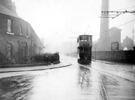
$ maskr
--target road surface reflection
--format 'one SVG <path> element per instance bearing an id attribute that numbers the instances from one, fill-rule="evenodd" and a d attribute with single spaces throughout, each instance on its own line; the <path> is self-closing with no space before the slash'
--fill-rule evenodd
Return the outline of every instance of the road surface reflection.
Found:
<path id="1" fill-rule="evenodd" d="M 32 92 L 33 91 L 31 91 L 33 87 L 32 84 L 32 79 L 35 77 L 24 75 L 19 75 L 21 76 L 16 76 L 5 78 L 1 78 L 0 81 L 0 100 L 27 100 L 29 96 Z"/>
<path id="2" fill-rule="evenodd" d="M 111 100 L 109 99 L 118 100 L 116 99 L 123 100 L 135 100 L 135 83 L 130 81 L 128 81 L 124 79 L 117 77 L 113 76 L 115 77 L 111 77 L 107 75 L 101 75 L 100 77 L 102 81 L 102 82 L 107 94 L 108 94 L 108 99 Z"/>
<path id="3" fill-rule="evenodd" d="M 79 82 L 78 82 L 82 92 L 83 94 L 83 92 L 93 96 L 93 99 L 89 99 L 92 100 L 94 99 L 99 100 L 119 100 L 117 99 L 122 100 L 135 100 L 135 83 L 131 81 L 126 80 L 122 78 L 115 76 L 113 76 L 109 74 L 102 72 L 98 71 L 100 70 L 96 70 L 92 67 L 96 67 L 94 66 L 79 66 Z M 86 92 L 87 91 L 89 92 Z"/>
<path id="4" fill-rule="evenodd" d="M 64 68 L 49 70 L 30 72 L 28 73 L 30 74 L 22 75 L 14 76 L 2 78 L 0 80 L 0 100 L 135 100 L 135 83 L 126 80 L 119 77 L 113 76 L 95 69 L 93 68 L 96 67 L 92 65 L 86 66 L 76 64 L 72 66 Z"/>
<path id="5" fill-rule="evenodd" d="M 89 99 L 94 100 L 107 100 L 107 94 L 103 84 L 102 85 L 102 80 L 100 78 L 100 74 L 94 71 L 95 70 L 90 70 L 90 67 L 92 66 L 87 67 L 81 66 L 79 66 L 80 70 L 79 68 L 79 84 L 81 88 L 83 94 L 86 94 L 91 96 L 91 98 Z"/>

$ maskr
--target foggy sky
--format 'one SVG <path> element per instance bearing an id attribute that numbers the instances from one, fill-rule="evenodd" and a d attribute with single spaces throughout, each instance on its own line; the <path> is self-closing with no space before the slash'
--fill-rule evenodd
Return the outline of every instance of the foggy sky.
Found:
<path id="1" fill-rule="evenodd" d="M 47 42 L 54 40 L 53 42 L 55 43 L 59 43 L 63 41 L 67 40 L 72 37 L 76 37 L 81 34 L 84 34 L 89 24 L 90 26 L 87 32 L 87 34 L 93 35 L 93 39 L 94 41 L 99 39 L 100 29 L 99 31 L 100 25 L 100 19 L 101 15 L 100 11 L 101 5 L 101 0 L 12 0 L 16 2 L 17 10 L 19 16 L 31 23 L 31 24 L 40 38 L 42 37 Z M 134 10 L 135 8 L 133 7 L 135 3 L 135 0 L 108 0 L 110 1 L 109 6 L 109 10 Z M 110 19 L 109 23 L 110 23 L 109 27 L 116 27 L 133 19 L 135 15 L 127 14 L 123 15 L 121 15 L 118 17 L 114 19 Z M 133 24 L 134 26 L 134 22 L 117 28 L 123 29 L 122 32 L 122 38 L 123 38 L 127 35 L 133 36 L 132 35 L 131 26 L 134 30 Z"/>

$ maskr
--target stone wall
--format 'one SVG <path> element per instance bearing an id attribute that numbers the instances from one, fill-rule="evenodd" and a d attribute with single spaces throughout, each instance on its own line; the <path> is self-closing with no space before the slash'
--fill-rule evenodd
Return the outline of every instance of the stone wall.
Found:
<path id="1" fill-rule="evenodd" d="M 112 61 L 116 62 L 129 63 L 133 64 L 134 63 L 135 65 L 135 51 L 98 51 L 96 52 L 92 52 L 92 58 L 98 60 Z"/>

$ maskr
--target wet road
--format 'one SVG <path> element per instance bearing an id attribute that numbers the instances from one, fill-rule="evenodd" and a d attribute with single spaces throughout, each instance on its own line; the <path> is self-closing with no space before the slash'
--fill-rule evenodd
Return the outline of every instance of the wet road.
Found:
<path id="1" fill-rule="evenodd" d="M 113 75 L 121 71 L 123 71 L 123 69 L 119 67 L 119 69 L 114 67 L 114 68 L 111 67 L 107 68 L 107 66 L 111 66 L 109 63 L 109 65 L 105 63 L 104 64 L 99 62 L 92 62 L 91 65 L 83 66 L 85 65 L 80 65 L 75 61 L 77 60 L 73 58 L 69 60 L 68 61 L 72 62 L 72 66 L 56 69 L 52 69 L 36 71 L 32 71 L 7 73 L 0 73 L 0 76 L 4 76 L 0 78 L 0 100 L 135 100 L 135 82 L 128 80 L 124 77 L 126 73 L 122 72 L 121 76 Z M 133 73 L 132 78 L 135 78 Z M 7 76 L 7 74 L 9 74 L 12 76 Z M 100 67 L 103 66 L 105 67 Z"/>

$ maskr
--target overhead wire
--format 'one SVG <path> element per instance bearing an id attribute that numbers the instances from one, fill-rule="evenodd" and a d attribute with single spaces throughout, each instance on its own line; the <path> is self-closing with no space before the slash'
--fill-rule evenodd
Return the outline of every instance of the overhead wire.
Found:
<path id="1" fill-rule="evenodd" d="M 135 4 L 134 6 L 122 8 L 113 10 L 113 11 L 118 10 L 122 10 L 125 9 L 123 10 L 127 9 L 126 10 L 130 8 L 135 8 Z M 102 23 L 101 25 L 103 25 L 115 19 L 113 17 L 112 19 L 107 21 L 107 22 Z M 117 15 L 116 16 L 115 18 L 119 16 L 121 14 Z M 111 11 L 112 11 L 112 10 L 111 9 Z"/>
<path id="2" fill-rule="evenodd" d="M 115 27 L 120 27 L 129 23 L 135 21 L 135 19 L 134 19 L 130 21 L 125 23 L 118 26 Z M 110 21 L 109 19 L 108 21 L 101 24 L 102 25 L 106 24 L 115 19 L 113 17 Z M 132 6 L 130 7 L 118 9 L 117 10 L 127 9 L 131 8 L 135 8 L 135 6 Z M 109 29 L 103 32 L 100 33 L 103 33 L 111 30 L 113 29 Z M 122 14 L 120 14 L 117 16 L 117 14 L 115 18 L 118 17 L 120 15 Z M 125 13 L 124 12 L 124 14 L 125 14 Z"/>
<path id="3" fill-rule="evenodd" d="M 134 21 L 135 21 L 135 19 L 134 19 L 130 21 L 129 21 L 118 26 L 115 27 L 120 27 L 130 23 Z M 103 33 L 107 32 L 113 29 L 115 28 L 113 28 L 111 29 L 109 29 L 103 32 L 100 33 Z"/>

